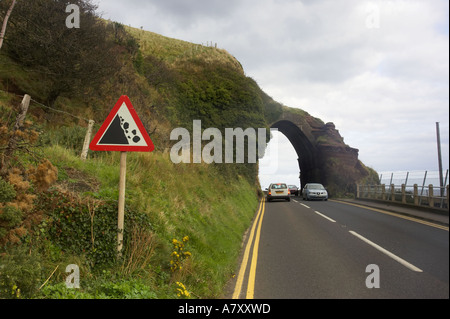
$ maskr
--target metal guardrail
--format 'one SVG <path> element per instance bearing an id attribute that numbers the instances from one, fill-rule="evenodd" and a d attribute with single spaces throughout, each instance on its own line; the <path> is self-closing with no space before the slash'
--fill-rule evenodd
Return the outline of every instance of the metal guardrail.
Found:
<path id="1" fill-rule="evenodd" d="M 364 185 L 356 184 L 356 198 L 376 200 L 388 202 L 393 202 L 412 205 L 413 206 L 435 208 L 448 210 L 449 206 L 449 186 L 442 187 L 438 186 L 428 185 L 428 187 L 423 186 L 419 186 L 416 184 L 410 186 L 403 184 L 401 186 L 392 184 L 388 185 L 384 184 L 376 185 Z"/>

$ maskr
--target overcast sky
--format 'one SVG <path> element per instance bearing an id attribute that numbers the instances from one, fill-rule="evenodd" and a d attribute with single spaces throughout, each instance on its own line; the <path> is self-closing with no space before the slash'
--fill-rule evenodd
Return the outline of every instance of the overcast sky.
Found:
<path id="1" fill-rule="evenodd" d="M 440 132 L 444 172 L 449 166 L 449 2 L 445 0 L 370 1 L 354 0 L 151 0 L 95 0 L 104 19 L 109 19 L 166 36 L 200 44 L 211 42 L 228 51 L 240 61 L 247 75 L 255 79 L 262 89 L 280 103 L 302 109 L 326 122 L 333 122 L 348 145 L 359 150 L 359 157 L 362 162 L 378 171 L 421 171 L 438 169 L 436 134 L 436 122 L 440 122 Z M 297 156 L 284 141 L 279 147 L 277 175 L 288 174 L 293 183 L 298 184 L 298 171 Z M 275 175 L 262 173 L 262 187 Z"/>

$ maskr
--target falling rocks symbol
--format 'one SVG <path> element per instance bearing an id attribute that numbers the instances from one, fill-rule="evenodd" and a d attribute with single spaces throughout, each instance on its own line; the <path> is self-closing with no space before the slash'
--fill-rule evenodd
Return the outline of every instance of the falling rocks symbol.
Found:
<path id="1" fill-rule="evenodd" d="M 126 136 L 121 124 L 121 120 L 118 115 L 116 115 L 109 128 L 99 142 L 99 144 L 121 144 L 128 145 L 129 143 L 127 136 Z"/>
<path id="2" fill-rule="evenodd" d="M 101 139 L 98 144 L 118 144 L 129 145 L 131 140 L 133 143 L 137 143 L 142 139 L 138 136 L 136 136 L 137 132 L 136 128 L 131 131 L 129 122 L 125 122 L 124 118 L 117 114 L 102 138 Z"/>

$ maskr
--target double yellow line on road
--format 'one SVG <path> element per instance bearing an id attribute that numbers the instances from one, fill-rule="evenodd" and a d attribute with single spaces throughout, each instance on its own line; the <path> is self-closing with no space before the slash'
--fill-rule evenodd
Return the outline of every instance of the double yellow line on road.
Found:
<path id="1" fill-rule="evenodd" d="M 238 299 L 241 293 L 243 283 L 248 263 L 251 247 L 254 242 L 251 261 L 246 294 L 246 299 L 253 299 L 254 294 L 254 290 L 256 271 L 259 244 L 261 228 L 263 218 L 265 209 L 265 198 L 261 198 L 259 209 L 255 219 L 253 223 L 247 244 L 245 249 L 243 258 L 239 272 L 234 292 L 232 298 L 234 299 Z M 256 229 L 256 235 L 254 234 Z"/>

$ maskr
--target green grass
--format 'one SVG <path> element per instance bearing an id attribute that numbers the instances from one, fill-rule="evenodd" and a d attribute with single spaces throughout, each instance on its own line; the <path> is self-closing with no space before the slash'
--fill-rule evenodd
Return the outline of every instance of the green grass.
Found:
<path id="1" fill-rule="evenodd" d="M 45 281 L 58 263 L 61 267 L 45 287 L 42 297 L 53 298 L 83 298 L 140 296 L 132 289 L 141 289 L 142 283 L 149 287 L 144 296 L 155 298 L 175 298 L 172 285 L 181 280 L 193 297 L 208 298 L 223 297 L 223 287 L 236 270 L 243 234 L 250 224 L 258 205 L 257 186 L 248 181 L 256 180 L 256 170 L 236 164 L 182 164 L 174 165 L 165 151 L 171 146 L 168 137 L 172 127 L 183 125 L 189 127 L 194 119 L 202 119 L 204 127 L 265 127 L 263 101 L 259 96 L 262 92 L 253 80 L 246 77 L 239 62 L 225 50 L 169 38 L 150 32 L 124 27 L 139 40 L 141 57 L 127 52 L 124 47 L 123 58 L 125 62 L 120 72 L 126 80 L 125 88 L 121 81 L 106 82 L 99 94 L 89 92 L 59 96 L 53 107 L 83 118 L 94 118 L 98 126 L 122 93 L 129 95 L 141 118 L 151 130 L 156 129 L 152 138 L 158 149 L 152 153 L 128 153 L 127 167 L 126 204 L 130 209 L 148 215 L 152 225 L 155 248 L 149 267 L 137 277 L 126 278 L 116 274 L 116 269 L 112 269 L 104 275 L 90 273 L 90 269 L 82 268 L 82 291 L 74 295 L 65 290 L 63 284 L 65 261 L 75 259 L 83 260 L 83 256 L 65 256 L 60 261 L 46 257 L 62 254 L 51 242 L 42 247 L 42 262 L 49 273 L 41 274 Z M 40 141 L 43 146 L 34 148 L 37 157 L 48 158 L 59 170 L 58 188 L 72 192 L 87 199 L 118 200 L 119 153 L 91 153 L 88 160 L 82 161 L 79 156 L 86 125 L 84 121 L 45 109 L 32 102 L 28 116 L 42 133 Z M 39 101 L 45 101 L 49 88 L 48 81 L 39 79 L 4 55 L 0 55 L 0 65 L 9 66 L 0 75 L 0 89 L 17 94 L 26 92 Z M 186 248 L 193 255 L 185 261 L 182 270 L 172 274 L 169 268 L 173 248 L 171 243 L 174 238 L 181 240 L 185 235 L 190 238 Z M 165 62 L 160 67 L 161 84 L 155 84 L 140 73 L 149 63 L 160 59 Z M 0 91 L 0 106 L 7 109 L 20 102 L 18 98 Z M 142 56 L 156 58 L 144 60 Z"/>
<path id="2" fill-rule="evenodd" d="M 152 32 L 126 26 L 125 27 L 126 31 L 129 33 L 139 41 L 141 50 L 144 55 L 152 55 L 160 58 L 166 61 L 170 64 L 174 64 L 196 58 L 208 63 L 217 62 L 230 66 L 240 73 L 243 74 L 242 66 L 237 59 L 233 57 L 230 53 L 223 49 L 189 42 L 160 35 Z"/>
<path id="3" fill-rule="evenodd" d="M 146 280 L 152 279 L 154 283 L 155 296 L 166 296 L 168 282 L 157 284 L 162 271 L 170 281 L 182 281 L 193 296 L 204 298 L 223 298 L 223 288 L 236 269 L 243 234 L 250 224 L 258 205 L 255 187 L 240 177 L 230 178 L 222 175 L 212 166 L 205 164 L 172 164 L 168 154 L 153 152 L 155 153 L 127 153 L 127 166 L 126 203 L 133 210 L 147 214 L 153 226 L 157 248 L 154 253 L 151 270 L 146 274 Z M 117 199 L 119 175 L 119 153 L 105 153 L 100 156 L 83 161 L 71 151 L 58 146 L 45 147 L 44 154 L 59 168 L 60 184 L 77 182 L 72 171 L 79 171 L 79 177 L 101 186 L 96 190 L 87 191 L 84 195 L 105 199 Z M 183 269 L 176 273 L 171 273 L 167 268 L 172 250 L 171 242 L 173 238 L 180 240 L 185 236 L 190 236 L 186 249 L 192 253 L 191 258 L 185 261 Z M 72 175 L 70 179 L 66 170 L 70 170 Z"/>

